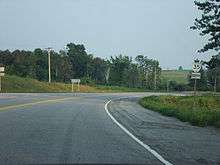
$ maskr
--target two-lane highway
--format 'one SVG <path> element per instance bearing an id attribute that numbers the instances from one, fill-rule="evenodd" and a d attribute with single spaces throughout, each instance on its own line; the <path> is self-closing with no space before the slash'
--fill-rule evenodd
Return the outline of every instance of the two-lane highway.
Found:
<path id="1" fill-rule="evenodd" d="M 0 164 L 59 164 L 88 163 L 99 164 L 108 163 L 117 164 L 121 163 L 126 164 L 163 164 L 160 160 L 133 139 L 113 121 L 106 112 L 105 107 L 107 101 L 125 97 L 140 97 L 152 94 L 153 93 L 125 93 L 123 94 L 29 94 L 1 94 L 0 99 Z M 193 157 L 197 158 L 197 155 L 201 153 L 205 155 L 213 152 L 207 151 L 212 150 L 220 153 L 220 131 L 212 128 L 208 129 L 212 132 L 212 136 L 208 134 L 206 129 L 204 129 L 205 138 L 211 137 L 216 143 L 210 143 L 211 147 L 207 150 L 201 151 L 202 148 L 198 148 L 198 154 L 192 154 L 189 160 L 188 150 L 189 145 L 184 145 L 184 138 L 186 142 L 198 135 L 196 132 L 199 130 L 202 136 L 202 129 L 194 129 L 196 134 L 191 133 L 191 137 L 184 137 L 172 143 L 182 142 L 182 144 L 175 144 L 173 149 L 168 138 L 179 138 L 180 134 L 173 134 L 169 133 L 175 125 L 167 128 L 164 124 L 157 124 L 166 120 L 160 114 L 153 114 L 137 105 L 136 101 L 132 100 L 125 100 L 125 102 L 119 101 L 113 101 L 108 106 L 111 114 L 134 135 L 136 136 L 149 146 L 166 160 L 174 164 L 180 164 L 189 163 L 196 164 L 207 163 L 218 164 L 220 161 L 218 158 L 219 154 L 217 153 L 206 160 L 206 158 L 192 162 Z M 138 124 L 137 116 L 142 115 L 141 120 L 145 126 L 144 128 L 132 126 L 135 122 Z M 197 140 L 197 146 L 192 141 L 192 146 L 198 147 L 201 144 L 209 144 L 208 140 L 204 141 L 202 137 L 201 141 Z M 178 156 L 174 156 L 179 148 L 181 151 Z M 165 137 L 160 137 L 161 131 Z M 176 121 L 180 126 L 182 122 Z M 139 131 L 144 129 L 145 133 Z M 210 161 L 212 157 L 214 161 Z M 168 132 L 166 135 L 164 131 Z M 192 151 L 196 152 L 196 149 Z"/>
<path id="2" fill-rule="evenodd" d="M 4 164 L 40 164 L 84 163 L 129 163 L 134 164 L 138 163 L 149 164 L 161 164 L 158 160 L 125 134 L 123 131 L 114 124 L 104 110 L 105 103 L 109 98 L 120 97 L 120 95 L 90 94 L 81 94 L 77 96 L 73 96 L 73 99 L 65 99 L 52 102 L 39 102 L 38 99 L 48 100 L 62 98 L 69 98 L 72 94 L 32 94 L 33 100 L 31 100 L 31 95 L 28 95 L 28 102 L 36 102 L 36 104 L 24 106 L 15 106 L 10 109 L 5 110 L 3 109 L 0 113 L 0 162 Z M 13 100 L 19 100 L 19 104 L 27 104 L 25 94 L 9 94 L 4 97 L 11 97 L 11 104 L 14 105 Z M 10 104 L 7 98 L 7 106 Z M 23 102 L 21 101 L 23 96 Z"/>

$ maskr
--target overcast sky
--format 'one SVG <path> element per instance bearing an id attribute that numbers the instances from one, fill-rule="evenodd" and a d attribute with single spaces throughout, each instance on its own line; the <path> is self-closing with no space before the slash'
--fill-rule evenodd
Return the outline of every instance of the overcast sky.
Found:
<path id="1" fill-rule="evenodd" d="M 207 56 L 197 53 L 197 49 L 202 48 L 202 38 L 199 37 L 198 33 L 189 29 L 198 13 L 193 3 L 193 0 L 0 0 L 0 50 L 8 49 L 13 50 L 17 48 L 19 49 L 32 50 L 38 47 L 43 48 L 51 46 L 56 50 L 62 49 L 66 43 L 71 42 L 79 44 L 84 44 L 88 52 L 100 57 L 107 58 L 115 55 L 122 54 L 135 57 L 140 54 L 146 55 L 150 58 L 154 58 L 160 61 L 161 66 L 165 69 L 170 68 L 177 68 L 180 64 L 185 68 L 191 68 L 192 60 L 197 57 L 201 59 L 207 59 Z"/>

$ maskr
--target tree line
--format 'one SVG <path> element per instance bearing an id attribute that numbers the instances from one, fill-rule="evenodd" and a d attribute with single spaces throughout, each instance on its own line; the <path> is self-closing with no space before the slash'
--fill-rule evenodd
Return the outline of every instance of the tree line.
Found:
<path id="1" fill-rule="evenodd" d="M 161 73 L 161 69 L 157 60 L 151 59 L 143 55 L 139 55 L 135 58 L 124 55 L 113 56 L 109 59 L 104 59 L 87 53 L 84 45 L 79 44 L 69 43 L 66 48 L 66 50 L 60 50 L 59 52 L 51 51 L 51 73 L 52 81 L 56 82 L 60 82 L 69 83 L 71 78 L 81 79 L 83 84 L 98 84 L 109 85 L 124 86 L 133 88 L 137 88 L 154 89 L 156 85 L 159 89 L 161 81 L 160 79 Z M 0 64 L 6 67 L 6 74 L 12 75 L 16 75 L 22 77 L 28 77 L 36 79 L 40 81 L 48 81 L 48 51 L 38 48 L 33 51 L 19 50 L 10 51 L 8 50 L 0 51 Z"/>
<path id="2" fill-rule="evenodd" d="M 140 88 L 152 90 L 156 89 L 163 90 L 167 89 L 177 91 L 192 90 L 195 82 L 191 80 L 191 74 L 188 75 L 188 84 L 181 84 L 171 80 L 163 80 L 161 73 L 161 69 L 158 61 L 147 57 L 148 56 L 139 55 L 134 58 L 124 55 L 113 56 L 108 59 L 103 59 L 99 57 L 95 57 L 91 54 L 87 53 L 84 45 L 69 43 L 66 50 L 62 50 L 58 52 L 52 51 L 51 54 L 51 74 L 53 82 L 60 82 L 69 83 L 72 78 L 81 79 L 83 84 L 96 85 L 94 84 L 117 86 L 123 86 L 131 88 Z M 48 81 L 48 51 L 38 48 L 33 51 L 18 50 L 12 51 L 7 50 L 3 51 L 0 50 L 0 65 L 5 66 L 6 70 L 6 74 L 15 75 L 22 77 L 28 77 L 36 79 L 40 81 Z M 210 61 L 206 62 L 203 62 L 203 68 L 201 71 L 201 79 L 197 81 L 199 90 L 213 90 L 220 91 L 220 54 L 212 57 Z"/>

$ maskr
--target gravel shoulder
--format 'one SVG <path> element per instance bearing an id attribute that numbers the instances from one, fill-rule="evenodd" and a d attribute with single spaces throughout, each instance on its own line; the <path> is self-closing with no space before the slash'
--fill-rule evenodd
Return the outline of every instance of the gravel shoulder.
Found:
<path id="1" fill-rule="evenodd" d="M 163 116 L 156 112 L 151 111 L 143 108 L 137 103 L 138 99 L 136 98 L 131 98 L 129 99 L 124 99 L 116 100 L 110 103 L 109 108 L 112 115 L 124 126 L 137 137 L 150 147 L 155 150 L 160 154 L 167 160 L 174 164 L 220 164 L 220 129 L 209 127 L 204 128 L 200 127 L 192 126 L 188 123 L 179 121 L 178 119 Z"/>

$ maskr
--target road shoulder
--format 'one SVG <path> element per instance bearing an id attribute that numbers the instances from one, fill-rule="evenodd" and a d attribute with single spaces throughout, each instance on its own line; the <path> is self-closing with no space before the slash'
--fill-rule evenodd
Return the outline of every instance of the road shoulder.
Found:
<path id="1" fill-rule="evenodd" d="M 220 130 L 210 127 L 203 128 L 199 127 L 191 126 L 190 124 L 182 122 L 174 118 L 167 117 L 163 116 L 156 112 L 151 111 L 144 108 L 137 104 L 137 99 L 128 99 L 115 100 L 109 104 L 109 110 L 116 120 L 124 126 L 137 137 L 146 144 L 148 144 L 165 158 L 169 160 L 175 164 L 220 164 Z"/>

